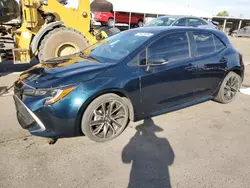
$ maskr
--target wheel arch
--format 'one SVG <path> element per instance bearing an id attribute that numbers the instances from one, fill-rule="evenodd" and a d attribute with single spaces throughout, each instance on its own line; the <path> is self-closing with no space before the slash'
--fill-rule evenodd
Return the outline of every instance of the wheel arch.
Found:
<path id="1" fill-rule="evenodd" d="M 76 126 L 76 132 L 79 132 L 79 130 L 81 134 L 83 134 L 81 128 L 81 122 L 84 112 L 89 105 L 97 98 L 105 94 L 115 94 L 123 98 L 128 107 L 129 111 L 129 118 L 131 121 L 135 121 L 135 117 L 134 108 L 132 102 L 128 96 L 125 92 L 119 89 L 108 89 L 110 90 L 105 90 L 98 92 L 94 94 L 83 104 L 78 113 L 76 119 L 76 123 L 75 128 Z"/>
<path id="2" fill-rule="evenodd" d="M 32 53 L 35 53 L 38 48 L 41 41 L 47 32 L 51 31 L 51 30 L 64 24 L 64 22 L 62 21 L 55 21 L 57 22 L 53 22 L 48 24 L 40 29 L 38 33 L 36 34 L 32 40 L 31 45 L 30 45 Z"/>
<path id="3" fill-rule="evenodd" d="M 114 17 L 110 16 L 109 18 L 108 16 L 107 22 L 111 19 L 113 19 L 115 22 Z"/>
<path id="4" fill-rule="evenodd" d="M 244 76 L 244 72 L 241 67 L 236 66 L 234 67 L 233 67 L 227 71 L 221 80 L 216 89 L 213 95 L 214 96 L 216 96 L 218 93 L 220 88 L 223 81 L 230 72 L 233 72 L 237 74 L 242 78 L 242 82 L 243 82 Z"/>
<path id="5" fill-rule="evenodd" d="M 232 71 L 233 72 L 234 72 L 239 75 L 243 80 L 244 76 L 244 73 L 242 72 L 245 72 L 240 69 L 242 68 L 236 67 L 232 68 L 230 71 L 229 70 L 227 74 Z"/>
<path id="6" fill-rule="evenodd" d="M 138 23 L 141 22 L 143 22 L 143 20 L 144 19 L 140 18 L 138 19 Z"/>

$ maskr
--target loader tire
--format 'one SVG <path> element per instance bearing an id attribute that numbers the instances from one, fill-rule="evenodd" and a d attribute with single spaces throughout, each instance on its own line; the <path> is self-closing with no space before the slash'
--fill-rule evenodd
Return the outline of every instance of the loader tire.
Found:
<path id="1" fill-rule="evenodd" d="M 42 62 L 52 58 L 64 56 L 73 54 L 78 52 L 81 51 L 86 48 L 90 45 L 87 39 L 79 32 L 74 29 L 67 27 L 59 27 L 61 28 L 56 28 L 46 34 L 41 43 L 39 47 L 39 50 L 38 57 L 41 63 Z"/>

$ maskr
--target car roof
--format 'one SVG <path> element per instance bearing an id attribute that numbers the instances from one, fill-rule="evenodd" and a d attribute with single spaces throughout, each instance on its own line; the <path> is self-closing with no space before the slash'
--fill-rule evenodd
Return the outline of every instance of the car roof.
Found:
<path id="1" fill-rule="evenodd" d="M 154 26 L 150 27 L 142 27 L 130 30 L 127 31 L 134 31 L 140 33 L 152 33 L 155 35 L 159 35 L 164 34 L 169 32 L 170 33 L 178 31 L 198 31 L 207 32 L 205 31 L 212 33 L 221 39 L 227 46 L 231 44 L 227 36 L 221 31 L 213 29 L 202 28 L 188 27 L 169 26 L 168 26 Z"/>
<path id="2" fill-rule="evenodd" d="M 148 26 L 150 27 L 142 27 L 134 29 L 128 30 L 130 31 L 145 32 L 149 32 L 155 34 L 156 34 L 164 32 L 179 31 L 209 31 L 209 32 L 222 34 L 224 35 L 221 31 L 212 29 L 203 28 L 187 27 L 171 26 L 150 26 L 152 27 Z"/>
<path id="3" fill-rule="evenodd" d="M 197 18 L 202 19 L 202 18 L 194 16 L 178 15 L 171 15 L 167 16 L 161 16 L 157 18 Z"/>

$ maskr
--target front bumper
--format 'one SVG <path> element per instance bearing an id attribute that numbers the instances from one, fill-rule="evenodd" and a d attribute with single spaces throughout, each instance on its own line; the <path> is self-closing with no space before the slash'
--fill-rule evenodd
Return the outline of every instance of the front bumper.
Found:
<path id="1" fill-rule="evenodd" d="M 22 128 L 26 129 L 30 129 L 35 127 L 39 128 L 36 130 L 41 132 L 46 130 L 45 126 L 35 114 L 27 107 L 17 95 L 15 95 L 13 96 L 15 103 L 17 115 L 17 119 L 19 123 L 22 127 Z"/>
<path id="2" fill-rule="evenodd" d="M 78 136 L 82 135 L 80 128 L 81 116 L 83 112 L 81 110 L 83 105 L 85 101 L 84 99 L 85 95 L 81 92 L 79 96 L 79 91 L 75 90 L 67 96 L 56 103 L 50 106 L 44 106 L 45 98 L 33 97 L 22 96 L 19 92 L 15 93 L 14 98 L 17 114 L 17 118 L 19 123 L 23 128 L 27 130 L 33 135 L 50 138 L 61 138 Z"/>
<path id="3" fill-rule="evenodd" d="M 42 122 L 36 115 L 36 114 L 31 111 L 22 101 L 17 95 L 14 95 L 14 99 L 16 108 L 17 119 L 19 123 L 22 127 L 24 129 L 26 129 L 33 135 L 51 138 L 55 138 L 58 136 L 52 131 L 47 130 L 45 126 Z"/>

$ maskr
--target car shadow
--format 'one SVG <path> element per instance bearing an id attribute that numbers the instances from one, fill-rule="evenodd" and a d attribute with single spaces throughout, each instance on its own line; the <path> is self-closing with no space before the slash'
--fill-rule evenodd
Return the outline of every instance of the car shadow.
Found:
<path id="1" fill-rule="evenodd" d="M 122 159 L 123 163 L 129 164 L 131 163 L 132 165 L 130 173 L 130 178 L 128 188 L 171 188 L 171 185 L 169 171 L 169 166 L 173 164 L 175 156 L 174 152 L 169 142 L 166 138 L 160 138 L 156 136 L 155 132 L 160 132 L 164 130 L 156 125 L 154 123 L 152 119 L 146 119 L 143 124 L 138 125 L 136 128 L 137 132 L 135 134 L 124 148 L 122 152 Z"/>

